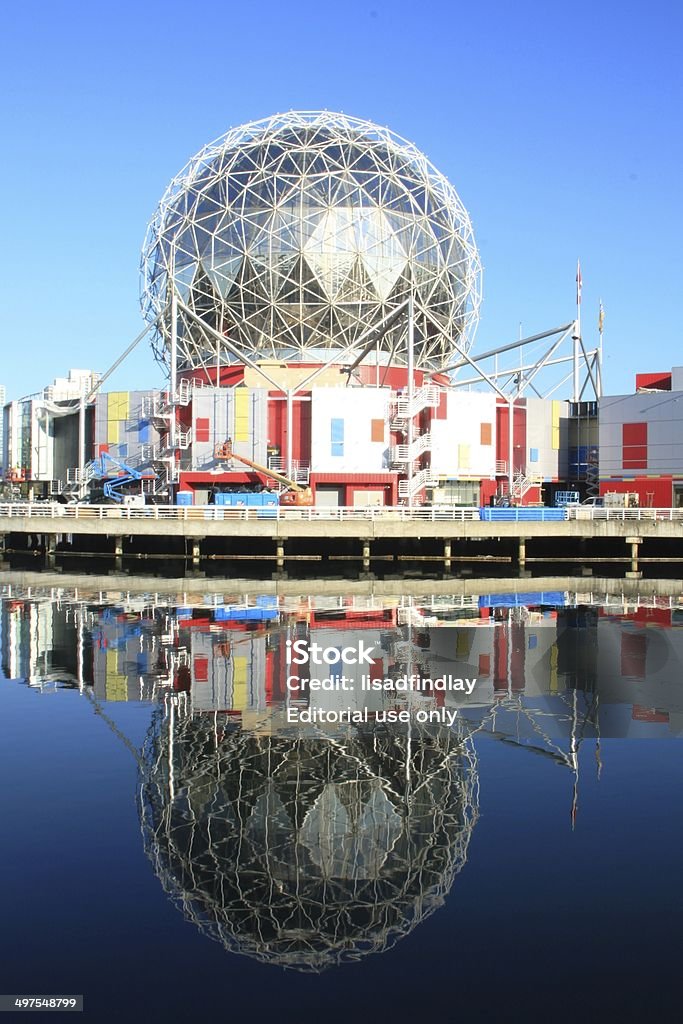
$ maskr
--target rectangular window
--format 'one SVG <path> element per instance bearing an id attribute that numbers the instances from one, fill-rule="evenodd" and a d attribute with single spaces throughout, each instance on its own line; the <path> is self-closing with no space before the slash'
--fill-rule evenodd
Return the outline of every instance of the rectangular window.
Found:
<path id="1" fill-rule="evenodd" d="M 209 442 L 210 438 L 209 428 L 210 424 L 209 418 L 197 418 L 195 425 L 195 440 L 198 442 Z"/>
<path id="2" fill-rule="evenodd" d="M 371 441 L 376 442 L 383 443 L 385 439 L 385 424 L 383 419 L 371 419 Z"/>
<path id="3" fill-rule="evenodd" d="M 460 444 L 458 447 L 458 453 L 459 467 L 462 471 L 470 468 L 470 445 L 466 444 Z"/>
<path id="4" fill-rule="evenodd" d="M 624 469 L 647 469 L 647 423 L 623 423 L 622 428 L 622 465 Z"/>
<path id="5" fill-rule="evenodd" d="M 331 455 L 336 457 L 344 455 L 344 418 L 331 418 Z"/>
<path id="6" fill-rule="evenodd" d="M 492 423 L 480 423 L 480 444 L 488 446 L 492 444 Z"/>
<path id="7" fill-rule="evenodd" d="M 530 448 L 529 453 L 529 461 L 536 464 L 539 460 L 539 450 L 535 448 Z"/>
<path id="8" fill-rule="evenodd" d="M 478 482 L 460 481 L 447 481 L 438 490 L 434 492 L 434 504 L 444 503 L 467 506 L 479 507 L 479 492 L 480 486 Z"/>

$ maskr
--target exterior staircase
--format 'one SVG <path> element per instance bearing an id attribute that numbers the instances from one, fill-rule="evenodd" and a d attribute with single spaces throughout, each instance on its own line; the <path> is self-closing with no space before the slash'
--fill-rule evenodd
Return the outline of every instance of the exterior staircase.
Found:
<path id="1" fill-rule="evenodd" d="M 411 443 L 400 443 L 392 447 L 390 458 L 392 467 L 398 469 L 405 475 L 404 479 L 399 480 L 398 491 L 399 498 L 413 501 L 425 488 L 437 485 L 438 481 L 429 468 L 421 468 L 410 477 L 410 471 L 415 462 L 431 451 L 432 443 L 431 434 L 427 431 L 414 437 Z M 411 398 L 401 395 L 396 398 L 390 425 L 392 431 L 408 435 L 410 422 L 426 408 L 436 409 L 439 405 L 441 390 L 437 385 L 427 385 L 415 390 Z"/>
<path id="2" fill-rule="evenodd" d="M 398 490 L 399 498 L 409 498 L 414 497 L 427 487 L 433 487 L 438 485 L 438 478 L 433 475 L 431 469 L 427 468 L 419 471 L 413 475 L 412 479 L 404 479 L 399 481 Z"/>
<path id="3" fill-rule="evenodd" d="M 543 478 L 537 475 L 531 475 L 527 476 L 521 469 L 513 475 L 512 486 L 510 490 L 510 498 L 515 503 L 519 503 L 530 489 L 542 486 Z"/>

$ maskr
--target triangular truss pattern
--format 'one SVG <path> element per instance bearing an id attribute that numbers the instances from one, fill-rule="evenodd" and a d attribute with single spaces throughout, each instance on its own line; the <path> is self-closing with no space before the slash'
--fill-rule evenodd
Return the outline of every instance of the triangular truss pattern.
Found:
<path id="1" fill-rule="evenodd" d="M 355 341 L 413 295 L 415 314 L 415 367 L 435 371 L 471 345 L 477 322 L 481 291 L 481 267 L 469 217 L 452 186 L 411 143 L 372 123 L 329 112 L 290 112 L 236 128 L 206 147 L 172 180 L 148 229 L 142 256 L 142 306 L 147 319 L 160 322 L 154 345 L 158 358 L 168 360 L 171 329 L 171 278 L 182 305 L 177 324 L 179 364 L 200 367 L 203 353 L 216 350 L 215 330 L 224 333 L 230 344 L 219 356 L 224 363 L 235 361 L 234 346 L 252 358 L 310 358 L 312 351 L 339 349 L 341 363 L 353 361 Z M 380 358 L 407 361 L 407 329 L 403 318 L 381 337 Z"/>
<path id="2" fill-rule="evenodd" d="M 347 731 L 327 738 L 280 733 L 256 734 L 231 723 L 217 735 L 213 716 L 180 712 L 172 717 L 156 712 L 141 759 L 139 806 L 144 847 L 166 892 L 202 933 L 221 943 L 228 951 L 301 972 L 318 973 L 390 949 L 442 905 L 467 857 L 470 838 L 478 817 L 479 794 L 475 752 L 466 732 L 412 725 L 410 735 L 390 728 Z"/>

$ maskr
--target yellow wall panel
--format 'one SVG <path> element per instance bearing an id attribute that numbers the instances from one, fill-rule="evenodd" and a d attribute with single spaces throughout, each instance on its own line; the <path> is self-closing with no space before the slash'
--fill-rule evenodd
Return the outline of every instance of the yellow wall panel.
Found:
<path id="1" fill-rule="evenodd" d="M 250 395 L 248 389 L 244 388 L 237 388 L 234 393 L 235 401 L 235 432 L 234 441 L 241 442 L 249 441 L 250 437 L 249 428 L 249 407 Z"/>
<path id="2" fill-rule="evenodd" d="M 130 413 L 130 392 L 110 392 L 107 397 L 108 406 L 107 411 L 107 417 L 109 421 L 116 420 L 128 420 Z"/>
<path id="3" fill-rule="evenodd" d="M 461 470 L 470 468 L 470 444 L 460 444 L 458 447 L 458 455 L 459 467 Z"/>
<path id="4" fill-rule="evenodd" d="M 551 692 L 557 692 L 558 688 L 558 651 L 557 644 L 554 643 L 551 648 L 550 655 L 550 683 L 549 688 Z"/>
<path id="5" fill-rule="evenodd" d="M 456 657 L 460 659 L 467 659 L 470 655 L 475 629 L 458 629 L 456 637 Z"/>
<path id="6" fill-rule="evenodd" d="M 128 696 L 127 685 L 127 680 L 125 676 L 120 674 L 118 670 L 118 652 L 115 650 L 108 650 L 106 654 L 106 699 L 113 701 L 126 701 Z"/>
<path id="7" fill-rule="evenodd" d="M 552 435 L 551 442 L 553 450 L 559 450 L 560 446 L 560 409 L 561 405 L 560 401 L 554 400 L 552 402 Z"/>
<path id="8" fill-rule="evenodd" d="M 246 656 L 233 657 L 233 699 L 232 704 L 233 710 L 244 710 L 248 705 L 247 680 L 247 666 L 248 660 Z"/>

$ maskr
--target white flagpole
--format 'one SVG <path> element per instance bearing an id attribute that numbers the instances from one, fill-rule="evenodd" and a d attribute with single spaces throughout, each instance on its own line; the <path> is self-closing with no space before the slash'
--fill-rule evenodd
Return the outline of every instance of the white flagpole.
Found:
<path id="1" fill-rule="evenodd" d="M 598 321 L 599 333 L 598 358 L 598 373 L 597 373 L 600 392 L 600 398 L 602 395 L 602 374 L 603 352 L 604 313 L 604 308 L 601 298 L 599 301 L 599 317 Z"/>
<path id="2" fill-rule="evenodd" d="M 573 338 L 573 401 L 578 403 L 580 394 L 579 377 L 579 349 L 581 334 L 581 294 L 582 282 L 581 275 L 580 260 L 577 260 L 576 291 L 576 304 L 577 308 L 576 323 Z"/>

